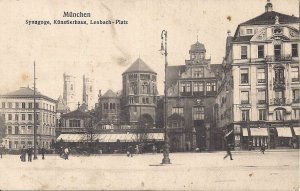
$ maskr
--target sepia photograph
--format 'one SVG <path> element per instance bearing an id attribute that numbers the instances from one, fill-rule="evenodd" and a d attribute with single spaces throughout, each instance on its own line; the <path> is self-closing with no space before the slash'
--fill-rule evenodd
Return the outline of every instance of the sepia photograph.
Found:
<path id="1" fill-rule="evenodd" d="M 0 190 L 134 190 L 235 191 L 300 191 L 300 77 L 299 73 L 300 19 L 300 0 L 91 0 L 62 1 L 58 0 L 0 0 L 0 27 Z"/>

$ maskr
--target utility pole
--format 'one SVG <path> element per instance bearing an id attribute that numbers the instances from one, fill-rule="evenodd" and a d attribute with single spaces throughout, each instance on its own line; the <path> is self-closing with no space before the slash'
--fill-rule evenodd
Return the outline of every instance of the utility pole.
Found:
<path id="1" fill-rule="evenodd" d="M 34 63 L 34 107 L 33 105 L 34 109 L 34 155 L 33 159 L 36 160 L 37 158 L 37 136 L 36 121 L 36 84 L 35 69 L 35 60 Z"/>

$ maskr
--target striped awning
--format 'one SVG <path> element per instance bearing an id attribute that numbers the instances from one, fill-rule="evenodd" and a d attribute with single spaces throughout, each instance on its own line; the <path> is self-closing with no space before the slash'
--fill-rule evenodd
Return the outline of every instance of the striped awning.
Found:
<path id="1" fill-rule="evenodd" d="M 163 141 L 164 139 L 164 134 L 162 133 L 154 133 L 140 134 L 128 133 L 125 133 L 121 134 L 92 134 L 94 135 L 86 134 L 61 134 L 57 139 L 57 141 L 60 141 L 61 139 L 65 142 L 82 142 L 90 140 L 109 143 L 110 142 L 118 142 L 116 141 L 125 142 L 137 142 L 141 137 L 144 139 L 151 141 L 155 140 L 158 141 Z"/>
<path id="2" fill-rule="evenodd" d="M 276 128 L 278 135 L 278 137 L 292 137 L 292 135 L 291 128 L 289 127 L 280 127 Z"/>
<path id="3" fill-rule="evenodd" d="M 248 132 L 247 128 L 242 128 L 243 137 L 244 136 L 248 136 Z"/>
<path id="4" fill-rule="evenodd" d="M 250 128 L 251 134 L 251 136 L 268 136 L 268 132 L 267 128 Z"/>
<path id="5" fill-rule="evenodd" d="M 296 136 L 300 136 L 300 127 L 293 127 L 294 131 Z"/>

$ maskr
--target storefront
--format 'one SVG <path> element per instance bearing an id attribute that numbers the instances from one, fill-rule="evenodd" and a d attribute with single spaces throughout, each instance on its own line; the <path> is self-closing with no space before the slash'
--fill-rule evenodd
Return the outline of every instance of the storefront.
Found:
<path id="1" fill-rule="evenodd" d="M 293 127 L 294 132 L 295 136 L 293 138 L 293 148 L 300 148 L 300 127 Z"/>
<path id="2" fill-rule="evenodd" d="M 277 148 L 284 147 L 282 148 L 291 147 L 292 145 L 292 132 L 290 127 L 276 127 L 277 134 L 276 145 Z"/>
<path id="3" fill-rule="evenodd" d="M 250 132 L 252 140 L 252 147 L 254 148 L 258 148 L 259 146 L 259 148 L 263 145 L 268 146 L 268 129 L 266 128 L 261 128 L 257 127 L 259 128 L 250 128 Z"/>

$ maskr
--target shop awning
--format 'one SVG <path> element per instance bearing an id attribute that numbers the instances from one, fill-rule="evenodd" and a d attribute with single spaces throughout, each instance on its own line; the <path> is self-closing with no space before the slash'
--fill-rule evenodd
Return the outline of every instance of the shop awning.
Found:
<path id="1" fill-rule="evenodd" d="M 300 136 L 300 127 L 293 127 L 294 131 L 296 136 Z"/>
<path id="2" fill-rule="evenodd" d="M 114 142 L 118 142 L 116 141 L 125 142 L 137 142 L 139 137 L 141 136 L 145 137 L 143 138 L 150 141 L 156 140 L 157 141 L 163 141 L 164 139 L 164 134 L 162 133 L 153 133 L 141 134 L 129 133 L 125 133 L 123 134 L 93 134 L 92 140 L 94 141 L 98 140 L 100 142 L 107 142 L 105 143 Z M 90 134 L 61 134 L 57 139 L 57 141 L 60 141 L 61 139 L 65 142 L 83 142 L 89 140 L 91 140 Z"/>
<path id="3" fill-rule="evenodd" d="M 251 136 L 268 136 L 268 132 L 267 128 L 250 128 L 251 134 Z"/>
<path id="4" fill-rule="evenodd" d="M 278 135 L 278 137 L 292 137 L 292 133 L 290 127 L 279 127 L 277 128 L 276 128 Z"/>
<path id="5" fill-rule="evenodd" d="M 242 128 L 243 137 L 244 136 L 248 136 L 248 132 L 247 128 Z"/>
<path id="6" fill-rule="evenodd" d="M 57 141 L 60 141 L 61 139 L 65 142 L 82 142 L 87 139 L 86 136 L 87 135 L 81 134 L 61 134 L 57 139 Z"/>

